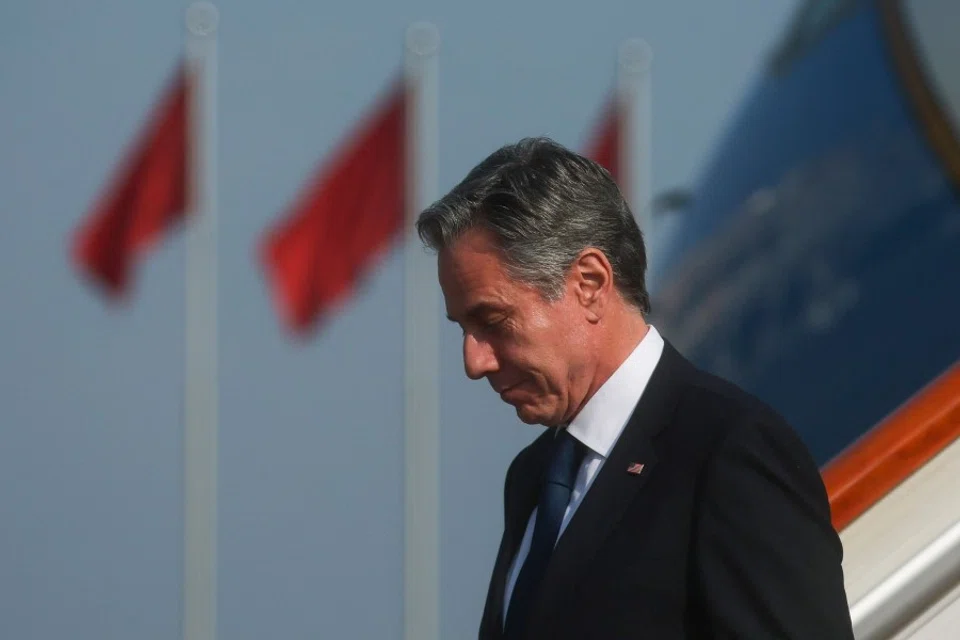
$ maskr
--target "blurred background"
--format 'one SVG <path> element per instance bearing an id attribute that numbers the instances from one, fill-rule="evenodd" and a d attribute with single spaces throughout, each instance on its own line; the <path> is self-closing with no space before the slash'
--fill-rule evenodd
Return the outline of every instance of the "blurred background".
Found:
<path id="1" fill-rule="evenodd" d="M 785 414 L 824 466 L 954 362 L 960 352 L 960 207 L 957 203 L 960 53 L 952 40 L 960 15 L 954 2 L 835 0 L 513 2 L 443 3 L 430 0 L 331 2 L 221 0 L 219 27 L 219 638 L 400 638 L 403 630 L 403 252 L 397 243 L 308 339 L 292 339 L 278 318 L 256 251 L 262 236 L 288 209 L 304 185 L 401 69 L 404 30 L 415 20 L 429 20 L 439 28 L 439 190 L 446 191 L 493 149 L 527 135 L 548 135 L 575 149 L 586 149 L 615 81 L 617 47 L 627 38 L 644 37 L 654 52 L 651 88 L 652 196 L 661 196 L 650 231 L 653 325 L 695 362 L 746 387 Z M 0 6 L 0 292 L 0 638 L 172 638 L 181 635 L 183 532 L 184 238 L 170 233 L 136 266 L 135 291 L 123 304 L 112 304 L 76 273 L 69 242 L 149 114 L 183 50 L 185 2 L 35 1 Z M 470 382 L 463 373 L 458 329 L 441 325 L 440 631 L 443 638 L 475 638 L 501 530 L 503 476 L 512 457 L 541 431 L 520 423 L 483 382 Z"/>

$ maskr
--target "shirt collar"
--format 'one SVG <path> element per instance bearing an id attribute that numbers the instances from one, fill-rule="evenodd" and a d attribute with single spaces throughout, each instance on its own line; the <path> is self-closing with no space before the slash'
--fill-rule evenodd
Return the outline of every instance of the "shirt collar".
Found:
<path id="1" fill-rule="evenodd" d="M 568 432 L 605 460 L 614 446 L 644 391 L 664 349 L 664 339 L 651 324 L 646 335 L 611 376 L 594 394 L 568 426 Z"/>

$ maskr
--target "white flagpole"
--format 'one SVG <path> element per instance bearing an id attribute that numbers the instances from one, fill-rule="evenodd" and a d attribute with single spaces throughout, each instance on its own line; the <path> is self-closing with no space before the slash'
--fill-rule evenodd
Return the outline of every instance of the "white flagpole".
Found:
<path id="1" fill-rule="evenodd" d="M 651 182 L 652 171 L 651 162 L 651 112 L 650 83 L 652 59 L 652 49 L 644 39 L 630 39 L 621 44 L 618 59 L 618 98 L 623 127 L 619 146 L 620 164 L 623 169 L 626 196 L 645 239 L 649 264 L 653 233 Z"/>
<path id="2" fill-rule="evenodd" d="M 191 210 L 186 231 L 185 308 L 184 515 L 183 636 L 185 640 L 214 640 L 217 636 L 217 436 L 218 410 L 217 333 L 217 190 L 216 67 L 218 10 L 211 2 L 195 2 L 186 10 L 187 56 L 193 87 L 189 122 L 191 153 Z"/>
<path id="3" fill-rule="evenodd" d="M 406 206 L 407 210 L 404 297 L 405 321 L 404 350 L 405 405 L 404 586 L 404 639 L 409 640 L 438 640 L 440 636 L 439 587 L 440 522 L 439 517 L 440 446 L 439 419 L 439 302 L 434 261 L 423 250 L 414 226 L 417 215 L 438 197 L 438 63 L 439 35 L 435 25 L 420 22 L 407 29 L 405 47 L 405 71 L 408 85 Z"/>

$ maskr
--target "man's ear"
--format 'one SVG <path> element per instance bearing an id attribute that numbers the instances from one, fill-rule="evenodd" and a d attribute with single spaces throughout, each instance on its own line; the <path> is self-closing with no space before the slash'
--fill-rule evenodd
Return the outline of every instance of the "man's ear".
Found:
<path id="1" fill-rule="evenodd" d="M 573 293 L 580 304 L 588 313 L 588 319 L 592 322 L 598 322 L 604 315 L 613 291 L 613 272 L 611 264 L 603 252 L 594 248 L 588 248 L 581 252 L 575 260 L 570 270 L 569 278 Z"/>

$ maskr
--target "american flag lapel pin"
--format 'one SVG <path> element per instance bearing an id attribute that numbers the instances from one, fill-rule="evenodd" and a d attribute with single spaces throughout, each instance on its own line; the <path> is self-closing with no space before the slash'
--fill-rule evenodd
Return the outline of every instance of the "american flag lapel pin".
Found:
<path id="1" fill-rule="evenodd" d="M 645 467 L 643 463 L 634 462 L 629 465 L 627 469 L 627 472 L 634 475 L 640 475 Z"/>

